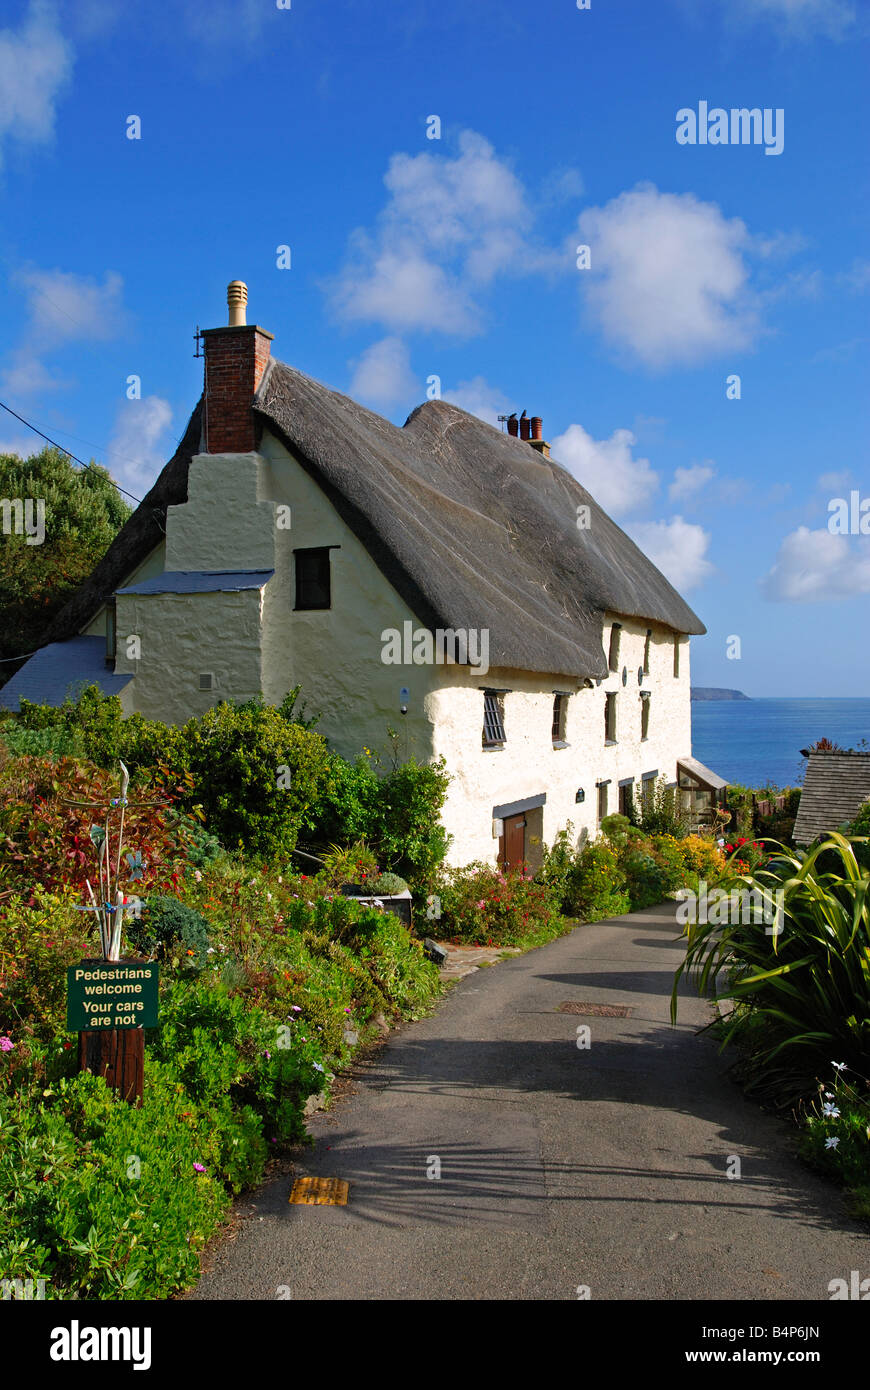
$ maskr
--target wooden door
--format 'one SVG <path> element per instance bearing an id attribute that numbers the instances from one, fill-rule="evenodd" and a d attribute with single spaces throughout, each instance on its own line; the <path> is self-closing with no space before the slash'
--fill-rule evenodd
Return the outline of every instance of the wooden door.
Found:
<path id="1" fill-rule="evenodd" d="M 499 841 L 499 861 L 502 868 L 513 867 L 519 867 L 525 862 L 525 837 L 526 821 L 524 813 L 503 818 L 503 832 Z"/>

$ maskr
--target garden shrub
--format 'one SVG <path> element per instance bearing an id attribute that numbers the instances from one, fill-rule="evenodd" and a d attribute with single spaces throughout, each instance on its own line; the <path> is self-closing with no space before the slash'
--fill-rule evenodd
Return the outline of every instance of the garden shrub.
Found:
<path id="1" fill-rule="evenodd" d="M 207 963 L 209 943 L 208 924 L 199 913 L 174 897 L 160 894 L 149 894 L 140 919 L 129 922 L 126 929 L 128 941 L 137 950 L 155 954 L 159 961 L 178 959 L 189 968 L 200 969 Z"/>
<path id="2" fill-rule="evenodd" d="M 620 915 L 630 910 L 631 904 L 625 872 L 620 863 L 620 850 L 606 835 L 575 848 L 572 843 L 573 829 L 570 825 L 557 835 L 552 846 L 545 850 L 539 878 L 550 886 L 561 911 L 568 915 L 589 922 Z"/>
<path id="3" fill-rule="evenodd" d="M 558 935 L 563 929 L 556 890 L 544 881 L 535 881 L 520 869 L 501 870 L 488 864 L 476 862 L 465 867 L 445 871 L 438 888 L 442 917 L 442 929 L 448 937 L 478 945 L 521 945 L 535 939 Z"/>
<path id="4" fill-rule="evenodd" d="M 686 835 L 689 818 L 680 801 L 679 788 L 668 785 L 666 776 L 662 775 L 655 783 L 645 783 L 641 796 L 632 802 L 632 822 L 647 835 L 656 834 L 667 834 L 681 839 Z"/>

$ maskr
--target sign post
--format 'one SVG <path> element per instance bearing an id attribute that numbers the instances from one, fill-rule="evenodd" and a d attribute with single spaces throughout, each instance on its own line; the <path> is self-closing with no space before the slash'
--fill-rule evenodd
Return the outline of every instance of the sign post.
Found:
<path id="1" fill-rule="evenodd" d="M 104 1077 L 107 1084 L 129 1102 L 141 1105 L 144 1086 L 144 1028 L 156 1026 L 158 1013 L 158 963 L 119 957 L 125 909 L 137 915 L 141 901 L 128 899 L 119 886 L 129 774 L 122 762 L 120 795 L 106 806 L 74 800 L 65 804 L 105 812 L 104 826 L 91 826 L 91 839 L 98 853 L 99 899 L 88 879 L 85 883 L 92 903 L 81 910 L 95 912 L 103 956 L 69 967 L 67 974 L 67 1028 L 79 1032 L 79 1067 Z M 120 813 L 115 855 L 111 847 L 110 816 L 116 808 Z M 141 805 L 166 805 L 159 801 Z M 142 876 L 134 869 L 131 877 Z"/>

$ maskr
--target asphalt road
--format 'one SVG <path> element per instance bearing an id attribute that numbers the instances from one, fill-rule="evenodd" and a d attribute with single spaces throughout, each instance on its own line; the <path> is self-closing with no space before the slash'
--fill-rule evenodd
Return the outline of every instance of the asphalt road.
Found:
<path id="1" fill-rule="evenodd" d="M 351 1185 L 347 1207 L 289 1206 L 290 1176 L 269 1183 L 245 1204 L 239 1232 L 214 1253 L 194 1299 L 577 1299 L 580 1285 L 595 1299 L 829 1299 L 828 1282 L 856 1269 L 870 1274 L 866 1229 L 848 1219 L 839 1190 L 816 1178 L 792 1154 L 790 1127 L 748 1102 L 726 1075 L 715 1042 L 697 1032 L 709 1019 L 709 1006 L 685 991 L 676 1028 L 669 1025 L 669 993 L 679 954 L 672 908 L 659 908 L 579 929 L 548 946 L 471 975 L 456 985 L 432 1017 L 400 1028 L 361 1070 L 357 1090 L 309 1123 L 316 1147 L 302 1154 L 296 1173 L 345 1178 Z M 630 1017 L 592 1017 L 558 1011 L 564 1002 L 627 1005 Z M 577 1027 L 591 1028 L 590 1047 L 577 1048 Z"/>

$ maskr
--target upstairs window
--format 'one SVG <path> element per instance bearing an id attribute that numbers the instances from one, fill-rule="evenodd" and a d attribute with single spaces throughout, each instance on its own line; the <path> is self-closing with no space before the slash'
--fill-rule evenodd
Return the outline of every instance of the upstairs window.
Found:
<path id="1" fill-rule="evenodd" d="M 567 692 L 554 692 L 552 727 L 552 741 L 554 746 L 561 747 L 567 746 L 565 734 L 568 700 Z"/>
<path id="2" fill-rule="evenodd" d="M 605 695 L 605 743 L 616 743 L 616 694 L 612 692 Z"/>
<path id="3" fill-rule="evenodd" d="M 597 820 L 599 826 L 608 813 L 608 787 L 609 783 L 605 781 L 598 784 L 597 789 L 598 794 L 597 801 Z"/>
<path id="4" fill-rule="evenodd" d="M 652 635 L 652 630 L 647 628 L 645 640 L 643 662 L 643 675 L 649 675 L 650 669 L 650 654 Z"/>
<path id="5" fill-rule="evenodd" d="M 643 694 L 641 698 L 641 741 L 648 739 L 651 700 L 649 694 Z"/>
<path id="6" fill-rule="evenodd" d="M 306 549 L 298 549 L 294 552 L 295 560 L 295 611 L 306 610 L 329 609 L 331 605 L 330 546 Z"/>
<path id="7" fill-rule="evenodd" d="M 673 641 L 673 674 L 676 679 L 680 674 L 680 635 L 675 633 Z"/>
<path id="8" fill-rule="evenodd" d="M 610 671 L 618 671 L 619 667 L 619 650 L 621 629 L 622 625 L 618 622 L 614 622 L 611 627 L 610 639 L 609 658 L 608 663 Z"/>
<path id="9" fill-rule="evenodd" d="M 504 725 L 504 702 L 501 693 L 486 691 L 484 695 L 484 717 L 482 743 L 484 747 L 498 747 L 503 745 L 506 741 Z"/>

